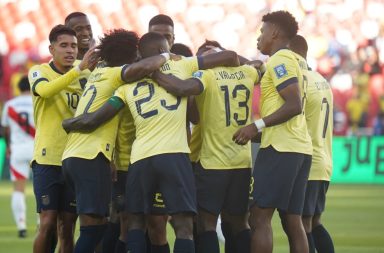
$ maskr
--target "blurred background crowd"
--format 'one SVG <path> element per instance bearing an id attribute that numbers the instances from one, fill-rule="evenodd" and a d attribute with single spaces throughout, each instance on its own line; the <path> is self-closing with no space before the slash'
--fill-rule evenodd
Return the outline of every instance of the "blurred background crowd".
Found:
<path id="1" fill-rule="evenodd" d="M 333 87 L 335 105 L 334 116 L 334 135 L 384 135 L 384 0 L 205 0 L 54 0 L 0 0 L 0 105 L 18 93 L 16 87 L 20 77 L 25 74 L 32 65 L 49 60 L 48 41 L 48 33 L 53 26 L 63 22 L 66 15 L 74 11 L 81 11 L 87 14 L 91 21 L 95 39 L 107 30 L 120 27 L 133 30 L 141 34 L 145 33 L 149 19 L 160 12 L 172 17 L 175 22 L 176 41 L 190 46 L 193 51 L 207 39 L 217 40 L 225 47 L 252 59 L 266 59 L 257 51 L 257 43 L 262 15 L 273 10 L 285 9 L 294 14 L 300 25 L 299 33 L 308 39 L 309 47 L 308 61 L 311 68 L 316 69 L 326 77 Z M 257 112 L 257 103 L 255 103 L 253 111 Z M 258 90 L 256 90 L 255 97 L 257 102 Z"/>

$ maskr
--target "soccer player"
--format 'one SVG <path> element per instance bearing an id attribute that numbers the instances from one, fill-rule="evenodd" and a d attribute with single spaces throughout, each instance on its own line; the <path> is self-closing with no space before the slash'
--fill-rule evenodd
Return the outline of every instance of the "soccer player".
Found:
<path id="1" fill-rule="evenodd" d="M 317 71 L 309 70 L 306 75 L 308 84 L 306 95 L 305 114 L 308 130 L 312 140 L 313 149 L 312 162 L 306 192 L 302 220 L 307 236 L 310 253 L 315 253 L 315 247 L 318 253 L 334 253 L 334 248 L 332 239 L 328 232 L 322 224 L 320 219 L 325 207 L 326 192 L 327 192 L 332 172 L 332 138 L 333 128 L 332 124 L 333 120 L 333 97 L 331 88 L 328 82 Z M 308 48 L 305 38 L 299 35 L 297 35 L 290 40 L 289 48 L 306 59 Z"/>
<path id="2" fill-rule="evenodd" d="M 180 43 L 177 43 L 173 44 L 170 50 L 170 52 L 175 54 L 184 56 L 185 57 L 192 57 L 193 55 L 192 51 L 187 45 Z"/>
<path id="3" fill-rule="evenodd" d="M 245 147 L 233 143 L 232 136 L 241 126 L 251 122 L 250 116 L 251 96 L 255 84 L 259 81 L 261 74 L 254 68 L 247 65 L 237 67 L 218 67 L 210 70 L 194 72 L 194 78 L 183 81 L 173 77 L 165 76 L 156 72 L 153 77 L 163 87 L 176 96 L 199 95 L 195 97 L 201 121 L 200 125 L 201 145 L 195 170 L 195 175 L 197 191 L 198 215 L 198 252 L 205 253 L 220 253 L 216 229 L 218 217 L 221 212 L 225 212 L 232 231 L 235 237 L 236 252 L 249 252 L 250 244 L 250 233 L 247 219 L 250 176 L 251 176 L 251 155 L 250 142 Z M 198 55 L 214 52 L 219 48 L 208 49 L 212 42 L 206 41 L 198 50 Z"/>
<path id="4" fill-rule="evenodd" d="M 4 134 L 7 145 L 8 151 L 7 153 L 10 154 L 10 174 L 14 190 L 12 194 L 11 205 L 13 214 L 18 231 L 18 237 L 23 238 L 27 237 L 26 214 L 26 203 L 24 194 L 26 182 L 29 177 L 29 163 L 31 160 L 33 154 L 33 150 L 35 131 L 35 127 L 33 119 L 33 112 L 32 99 L 30 93 L 30 87 L 27 76 L 21 78 L 18 84 L 20 95 L 6 102 L 4 106 L 1 121 L 1 127 Z"/>
<path id="5" fill-rule="evenodd" d="M 71 12 L 65 19 L 65 25 L 75 31 L 78 43 L 78 53 L 77 58 L 78 60 L 82 60 L 85 54 L 89 49 L 89 48 L 93 47 L 94 42 L 92 28 L 88 18 L 85 13 L 79 12 Z"/>
<path id="6" fill-rule="evenodd" d="M 148 32 L 154 32 L 159 33 L 164 36 L 167 40 L 169 45 L 169 48 L 172 48 L 175 39 L 174 28 L 174 23 L 172 19 L 168 16 L 163 14 L 160 14 L 155 16 L 149 21 Z"/>
<path id="7" fill-rule="evenodd" d="M 118 116 L 90 134 L 77 132 L 69 134 L 63 157 L 63 168 L 66 179 L 75 191 L 78 212 L 80 220 L 80 236 L 76 243 L 75 252 L 92 252 L 103 236 L 111 198 L 111 178 L 110 163 L 115 144 L 118 122 Z M 111 97 L 115 89 L 121 85 L 144 77 L 164 64 L 170 54 L 159 55 L 134 63 L 137 58 L 137 47 L 138 37 L 136 33 L 121 29 L 113 30 L 102 38 L 98 47 L 100 56 L 103 61 L 98 66 L 91 74 L 86 85 L 85 90 L 80 100 L 75 116 L 96 110 Z"/>
<path id="8" fill-rule="evenodd" d="M 303 110 L 302 101 L 305 96 L 303 86 L 303 74 L 296 54 L 286 48 L 289 42 L 297 33 L 298 25 L 295 19 L 288 11 L 277 11 L 263 15 L 261 33 L 258 39 L 258 48 L 263 54 L 271 56 L 266 65 L 266 70 L 261 81 L 261 118 L 251 124 L 244 127 L 234 134 L 233 139 L 237 144 L 245 144 L 262 130 L 260 149 L 257 156 L 253 173 L 254 182 L 252 195 L 253 199 L 250 210 L 250 224 L 252 232 L 251 252 L 272 252 L 272 236 L 271 221 L 275 208 L 282 212 L 285 224 L 285 230 L 288 237 L 291 253 L 308 253 L 308 245 L 301 218 L 305 192 L 311 160 L 312 146 L 310 137 L 308 133 Z"/>
<path id="9" fill-rule="evenodd" d="M 187 145 L 185 128 L 186 120 L 186 98 L 175 97 L 164 90 L 149 78 L 120 87 L 112 98 L 97 111 L 86 116 L 79 117 L 63 122 L 63 126 L 68 130 L 92 129 L 114 117 L 125 104 L 129 107 L 135 122 L 136 130 L 136 138 L 133 144 L 131 155 L 131 164 L 128 171 L 126 190 L 127 209 L 129 213 L 128 247 L 131 252 L 145 252 L 145 238 L 144 233 L 145 229 L 144 214 L 151 213 L 154 192 L 158 189 L 163 193 L 163 198 L 168 212 L 172 215 L 176 234 L 176 238 L 174 252 L 179 252 L 183 249 L 187 252 L 193 252 L 192 231 L 192 217 L 195 212 L 195 195 L 192 172 L 189 161 L 185 155 L 189 150 Z M 160 70 L 166 73 L 171 73 L 185 79 L 191 76 L 199 67 L 204 68 L 213 67 L 225 63 L 231 65 L 238 64 L 237 54 L 233 52 L 228 51 L 201 58 L 194 57 L 190 58 L 184 58 L 178 61 L 168 61 Z M 148 57 L 164 52 L 169 52 L 169 46 L 165 38 L 157 33 L 148 33 L 140 39 L 139 48 L 142 57 Z"/>
<path id="10" fill-rule="evenodd" d="M 39 230 L 35 239 L 33 252 L 48 252 L 52 246 L 51 242 L 56 235 L 56 227 L 58 227 L 58 233 L 61 244 L 61 252 L 73 252 L 73 228 L 76 218 L 74 196 L 64 182 L 61 167 L 61 158 L 67 137 L 66 132 L 59 127 L 63 119 L 73 116 L 82 90 L 79 80 L 84 69 L 93 68 L 98 59 L 94 48 L 87 52 L 79 65 L 72 67 L 77 55 L 77 41 L 75 31 L 63 25 L 57 25 L 51 31 L 49 35 L 50 44 L 49 49 L 53 58 L 51 62 L 33 66 L 29 71 L 28 78 L 31 86 L 34 116 L 36 131 L 33 157 L 31 163 L 33 178 L 33 184 L 40 221 Z"/>

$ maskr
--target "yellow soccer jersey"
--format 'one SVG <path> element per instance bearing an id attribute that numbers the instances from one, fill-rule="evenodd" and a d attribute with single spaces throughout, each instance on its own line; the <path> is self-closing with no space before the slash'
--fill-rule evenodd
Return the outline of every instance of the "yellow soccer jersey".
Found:
<path id="1" fill-rule="evenodd" d="M 133 117 L 136 130 L 136 138 L 133 144 L 131 154 L 131 163 L 155 155 L 167 153 L 189 153 L 190 151 L 188 146 L 186 128 L 186 116 L 187 98 L 176 97 L 166 91 L 151 79 L 146 78 L 137 82 L 122 86 L 116 91 L 115 96 L 121 99 L 129 108 Z M 167 61 L 161 68 L 162 73 L 172 74 L 181 79 L 186 79 L 190 77 L 194 71 L 198 70 L 198 61 L 195 56 L 190 58 L 184 58 L 178 61 Z"/>
<path id="2" fill-rule="evenodd" d="M 333 121 L 333 97 L 330 85 L 328 83 L 320 74 L 314 71 L 308 71 L 307 75 L 308 79 L 307 100 L 305 110 L 305 114 L 308 130 L 312 140 L 313 149 L 312 162 L 309 176 L 309 180 L 321 180 L 330 181 L 332 170 L 332 143 Z"/>
<path id="3" fill-rule="evenodd" d="M 117 170 L 123 171 L 127 171 L 130 159 L 131 151 L 133 142 L 135 138 L 135 127 L 133 123 L 133 119 L 131 113 L 127 107 L 120 112 L 120 120 L 117 135 L 115 149 L 114 158 L 114 162 L 116 166 Z"/>
<path id="4" fill-rule="evenodd" d="M 202 143 L 201 136 L 201 126 L 199 122 L 197 125 L 193 125 L 191 135 L 189 146 L 191 152 L 189 155 L 191 162 L 198 162 Z"/>
<path id="5" fill-rule="evenodd" d="M 80 75 L 73 69 L 64 74 L 57 69 L 52 62 L 33 66 L 30 70 L 28 76 L 31 87 L 34 111 L 34 121 L 36 125 L 36 130 L 34 152 L 32 160 L 40 164 L 53 165 L 61 166 L 61 159 L 67 138 L 67 134 L 61 126 L 62 121 L 73 116 L 78 105 L 80 97 L 82 93 L 82 89 L 87 81 L 86 71 Z"/>
<path id="6" fill-rule="evenodd" d="M 207 169 L 230 169 L 251 168 L 251 144 L 244 145 L 238 145 L 233 142 L 232 137 L 235 132 L 241 127 L 251 123 L 251 117 L 252 97 L 254 84 L 258 82 L 260 77 L 256 69 L 247 65 L 236 67 L 219 67 L 204 71 L 198 71 L 194 73 L 194 77 L 199 79 L 205 88 L 201 95 L 196 96 L 196 102 L 199 110 L 201 125 L 202 144 L 199 157 L 203 167 Z"/>
<path id="7" fill-rule="evenodd" d="M 283 98 L 279 95 L 278 90 L 282 89 L 291 83 L 298 82 L 302 96 L 304 99 L 303 78 L 303 74 L 302 72 L 296 56 L 293 52 L 287 49 L 280 50 L 270 57 L 266 65 L 266 70 L 261 81 L 260 111 L 261 117 L 265 117 L 271 114 L 280 108 L 284 103 Z M 271 127 L 267 127 L 262 130 L 261 148 L 265 148 L 271 145 L 279 152 L 293 152 L 311 155 L 312 153 L 312 146 L 310 137 L 308 133 L 304 114 L 300 114 L 285 122 Z"/>
<path id="8" fill-rule="evenodd" d="M 99 127 L 91 133 L 73 132 L 69 134 L 67 144 L 63 156 L 63 160 L 69 157 L 76 157 L 90 160 L 96 157 L 99 153 L 103 153 L 107 159 L 111 160 L 116 138 L 119 117 L 115 117 Z M 84 113 L 96 111 L 98 109 L 111 97 L 115 89 L 125 83 L 122 79 L 121 74 L 123 67 L 106 67 L 101 63 L 90 75 L 77 109 L 75 115 L 75 117 Z"/>

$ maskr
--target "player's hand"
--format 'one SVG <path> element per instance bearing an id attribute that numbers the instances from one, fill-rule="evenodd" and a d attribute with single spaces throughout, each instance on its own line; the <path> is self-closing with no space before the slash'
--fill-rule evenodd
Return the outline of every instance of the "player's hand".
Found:
<path id="1" fill-rule="evenodd" d="M 170 60 L 177 61 L 182 59 L 182 56 L 181 55 L 177 55 L 172 53 L 169 53 L 170 57 Z"/>
<path id="2" fill-rule="evenodd" d="M 255 124 L 252 124 L 248 125 L 239 129 L 233 136 L 232 140 L 236 143 L 240 145 L 244 145 L 248 143 L 248 141 L 252 139 L 253 137 L 257 135 L 258 131 L 258 130 Z"/>
<path id="3" fill-rule="evenodd" d="M 92 71 L 93 70 L 100 59 L 99 50 L 98 51 L 97 47 L 92 47 L 86 52 L 83 58 L 83 59 L 79 65 L 79 69 L 81 70 L 88 69 Z"/>
<path id="4" fill-rule="evenodd" d="M 71 131 L 71 127 L 70 129 L 71 123 L 71 119 L 65 119 L 64 121 L 63 119 L 62 126 L 63 128 L 67 134 Z"/>
<path id="5" fill-rule="evenodd" d="M 246 64 L 251 66 L 260 70 L 262 74 L 264 74 L 266 70 L 266 66 L 265 65 L 262 61 L 258 60 L 252 60 L 254 61 L 249 61 L 244 64 Z"/>
<path id="6" fill-rule="evenodd" d="M 117 169 L 115 164 L 113 163 L 115 162 L 111 162 L 110 164 L 111 174 L 111 178 L 112 182 L 116 182 L 117 180 Z"/>

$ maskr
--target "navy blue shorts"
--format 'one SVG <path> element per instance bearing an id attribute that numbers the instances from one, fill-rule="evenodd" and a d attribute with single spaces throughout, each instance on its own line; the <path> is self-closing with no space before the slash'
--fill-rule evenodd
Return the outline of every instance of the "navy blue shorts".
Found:
<path id="1" fill-rule="evenodd" d="M 113 183 L 112 188 L 112 203 L 113 207 L 117 212 L 121 212 L 125 210 L 125 188 L 127 173 L 127 171 L 123 171 L 117 170 L 117 181 Z"/>
<path id="2" fill-rule="evenodd" d="M 74 189 L 76 195 L 77 211 L 78 214 L 92 214 L 107 217 L 109 214 L 109 205 L 111 201 L 111 190 L 112 186 L 110 162 L 101 152 L 97 157 L 91 160 L 74 157 L 67 158 L 63 162 L 63 170 L 65 179 Z"/>
<path id="3" fill-rule="evenodd" d="M 126 211 L 130 213 L 141 213 L 150 214 L 153 212 L 154 197 L 160 191 L 168 214 L 185 213 L 196 213 L 196 190 L 192 168 L 187 154 L 181 153 L 171 153 L 152 156 L 138 161 L 129 166 L 126 187 Z"/>
<path id="4" fill-rule="evenodd" d="M 259 151 L 257 156 L 253 173 L 254 182 L 252 196 L 252 201 L 251 205 L 256 205 L 262 208 L 276 208 L 286 213 L 301 215 L 303 210 L 305 193 L 311 162 L 311 156 L 306 154 L 289 152 L 279 152 L 269 145 L 267 148 L 261 148 Z"/>
<path id="5" fill-rule="evenodd" d="M 251 174 L 251 168 L 237 169 L 204 169 L 201 164 L 197 163 L 195 167 L 195 176 L 197 192 L 197 199 L 198 207 L 206 211 L 215 215 L 219 215 L 221 211 L 225 211 L 231 215 L 245 215 L 248 211 L 249 189 Z"/>
<path id="6" fill-rule="evenodd" d="M 33 162 L 32 165 L 33 181 L 34 195 L 35 193 L 37 212 L 39 213 L 46 210 L 54 210 L 68 212 L 72 213 L 76 213 L 76 207 L 75 194 L 65 182 L 61 167 L 52 165 L 44 165 Z"/>
<path id="7" fill-rule="evenodd" d="M 326 195 L 329 185 L 329 181 L 315 180 L 312 180 L 308 181 L 306 190 L 305 199 L 304 203 L 303 216 L 310 216 L 319 215 L 323 212 L 325 207 Z"/>

